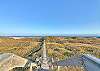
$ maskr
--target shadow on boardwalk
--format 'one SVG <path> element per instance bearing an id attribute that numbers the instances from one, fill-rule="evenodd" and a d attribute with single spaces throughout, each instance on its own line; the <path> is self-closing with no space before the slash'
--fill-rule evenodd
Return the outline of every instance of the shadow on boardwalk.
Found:
<path id="1" fill-rule="evenodd" d="M 42 69 L 38 69 L 38 71 L 49 71 L 49 70 L 41 68 Z"/>

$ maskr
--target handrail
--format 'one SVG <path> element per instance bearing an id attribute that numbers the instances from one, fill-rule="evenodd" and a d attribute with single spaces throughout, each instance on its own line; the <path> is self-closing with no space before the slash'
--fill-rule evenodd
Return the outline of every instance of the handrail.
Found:
<path id="1" fill-rule="evenodd" d="M 87 54 L 82 55 L 87 58 L 96 63 L 100 65 L 100 59 L 93 56 L 94 55 Z"/>

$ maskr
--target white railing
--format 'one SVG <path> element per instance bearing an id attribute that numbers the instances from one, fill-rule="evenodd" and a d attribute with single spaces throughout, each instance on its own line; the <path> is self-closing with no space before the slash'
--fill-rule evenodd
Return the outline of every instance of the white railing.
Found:
<path id="1" fill-rule="evenodd" d="M 86 54 L 82 55 L 89 59 L 95 62 L 95 63 L 100 64 L 100 59 L 95 57 L 95 56 L 88 54 Z"/>

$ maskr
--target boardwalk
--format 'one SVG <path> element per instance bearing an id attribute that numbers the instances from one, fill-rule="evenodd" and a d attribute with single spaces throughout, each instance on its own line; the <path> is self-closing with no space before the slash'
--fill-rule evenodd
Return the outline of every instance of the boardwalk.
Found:
<path id="1" fill-rule="evenodd" d="M 95 58 L 97 57 L 92 57 L 90 54 L 90 57 L 82 55 L 78 56 L 80 57 L 75 56 L 70 58 L 66 60 L 62 60 L 60 61 L 54 62 L 54 65 L 59 66 L 72 66 L 85 67 L 83 68 L 87 71 L 100 71 L 100 61 L 99 63 L 100 59 Z M 97 61 L 96 62 L 96 60 L 97 60 Z"/>
<path id="2" fill-rule="evenodd" d="M 69 58 L 70 59 L 63 60 L 56 62 L 54 62 L 54 65 L 61 66 L 82 66 L 82 59 L 79 57 L 74 57 L 76 56 Z"/>
<path id="3" fill-rule="evenodd" d="M 42 71 L 48 71 L 49 69 L 48 61 L 47 57 L 47 53 L 46 50 L 47 52 L 46 48 L 45 41 L 44 39 L 43 48 L 43 54 L 42 61 L 41 65 Z"/>
<path id="4" fill-rule="evenodd" d="M 93 56 L 88 55 L 90 56 L 86 55 L 88 56 L 83 56 L 84 64 L 87 71 L 100 71 L 100 59 L 97 58 Z"/>

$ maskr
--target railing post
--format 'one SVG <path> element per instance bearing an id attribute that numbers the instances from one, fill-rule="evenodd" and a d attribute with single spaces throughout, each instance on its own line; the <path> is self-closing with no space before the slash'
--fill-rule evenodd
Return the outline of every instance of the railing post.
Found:
<path id="1" fill-rule="evenodd" d="M 32 64 L 30 62 L 30 71 L 32 71 Z"/>

